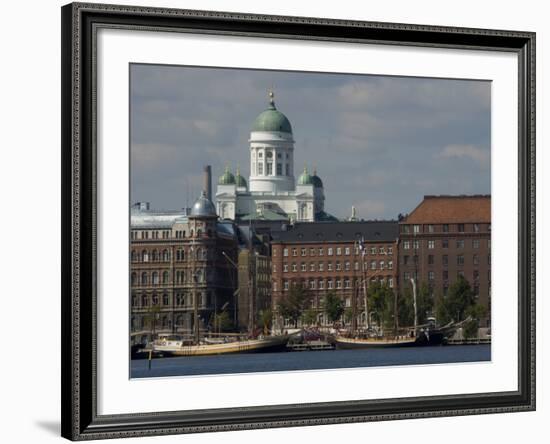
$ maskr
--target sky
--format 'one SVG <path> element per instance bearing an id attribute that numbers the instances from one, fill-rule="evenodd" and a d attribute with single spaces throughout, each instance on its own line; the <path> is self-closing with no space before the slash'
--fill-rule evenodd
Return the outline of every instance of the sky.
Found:
<path id="1" fill-rule="evenodd" d="M 350 217 L 352 204 L 360 219 L 396 219 L 399 213 L 410 213 L 427 194 L 490 194 L 491 127 L 491 83 L 485 81 L 319 73 L 133 64 L 130 69 L 130 112 L 131 202 L 148 201 L 154 209 L 177 209 L 191 205 L 202 189 L 202 172 L 204 165 L 212 165 L 214 195 L 218 178 L 228 164 L 233 171 L 238 167 L 248 182 L 249 170 L 249 133 L 256 116 L 268 107 L 268 90 L 273 86 L 276 107 L 291 121 L 295 143 L 294 159 L 296 179 L 307 164 L 309 172 L 316 168 L 325 188 L 325 211 L 339 218 Z"/>

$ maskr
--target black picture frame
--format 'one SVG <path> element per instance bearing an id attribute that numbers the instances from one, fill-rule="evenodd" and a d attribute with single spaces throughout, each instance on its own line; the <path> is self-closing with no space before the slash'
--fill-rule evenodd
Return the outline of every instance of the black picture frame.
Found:
<path id="1" fill-rule="evenodd" d="M 339 20 L 315 18 L 275 16 L 94 4 L 73 3 L 62 7 L 62 79 L 62 336 L 62 436 L 71 440 L 93 439 L 340 423 L 524 411 L 535 410 L 535 33 L 526 32 Z M 100 416 L 97 412 L 96 349 L 96 179 L 97 175 L 96 148 L 95 38 L 98 27 L 171 31 L 363 43 L 369 43 L 510 52 L 517 54 L 519 70 L 519 137 L 518 142 L 519 176 L 518 190 L 519 194 L 518 343 L 518 390 L 509 392 L 371 400 L 162 412 Z"/>

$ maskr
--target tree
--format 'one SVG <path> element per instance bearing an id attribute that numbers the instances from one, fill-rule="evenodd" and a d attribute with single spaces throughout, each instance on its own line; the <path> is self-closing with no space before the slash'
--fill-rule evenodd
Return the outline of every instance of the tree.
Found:
<path id="1" fill-rule="evenodd" d="M 353 308 L 351 307 L 346 307 L 344 311 L 344 319 L 345 323 L 350 323 L 353 317 Z"/>
<path id="2" fill-rule="evenodd" d="M 160 310 L 160 306 L 157 304 L 153 304 L 148 308 L 147 312 L 144 317 L 144 321 L 148 328 L 151 334 L 152 340 L 156 334 L 156 322 L 159 316 Z"/>
<path id="3" fill-rule="evenodd" d="M 224 332 L 232 330 L 234 326 L 232 321 L 227 311 L 223 311 L 218 313 L 213 313 L 210 318 L 210 326 L 216 331 Z"/>
<path id="4" fill-rule="evenodd" d="M 344 312 L 344 305 L 342 300 L 333 292 L 329 292 L 326 296 L 324 301 L 323 308 L 329 320 L 333 323 L 337 321 L 341 317 Z"/>
<path id="5" fill-rule="evenodd" d="M 368 290 L 368 308 L 371 313 L 375 313 L 378 323 L 380 327 L 387 326 L 391 326 L 393 323 L 393 307 L 395 296 L 393 290 L 387 286 L 387 284 L 376 281 L 370 284 Z"/>
<path id="6" fill-rule="evenodd" d="M 480 319 L 486 316 L 487 310 L 485 307 L 478 303 L 475 303 L 469 307 L 465 311 L 465 316 L 470 319 L 464 326 L 464 330 L 463 330 L 465 338 L 471 338 L 477 336 L 479 328 L 479 323 Z"/>
<path id="7" fill-rule="evenodd" d="M 304 312 L 302 316 L 302 321 L 304 325 L 308 325 L 316 324 L 317 318 L 317 314 L 315 310 L 311 308 L 307 308 Z"/>
<path id="8" fill-rule="evenodd" d="M 260 311 L 258 315 L 259 320 L 259 324 L 262 326 L 264 334 L 266 335 L 268 334 L 271 327 L 273 316 L 272 310 L 268 308 L 267 309 L 261 310 Z"/>
<path id="9" fill-rule="evenodd" d="M 464 277 L 459 276 L 458 280 L 449 287 L 448 295 L 440 299 L 437 309 L 437 314 L 439 322 L 443 324 L 453 321 L 455 322 L 459 322 L 463 320 L 468 316 L 467 311 L 472 306 L 476 304 L 475 297 L 468 281 Z"/>
<path id="10" fill-rule="evenodd" d="M 283 296 L 278 303 L 278 312 L 283 318 L 290 319 L 296 328 L 299 320 L 309 303 L 310 299 L 309 295 L 306 289 L 303 288 L 299 285 L 293 285 L 288 293 Z"/>

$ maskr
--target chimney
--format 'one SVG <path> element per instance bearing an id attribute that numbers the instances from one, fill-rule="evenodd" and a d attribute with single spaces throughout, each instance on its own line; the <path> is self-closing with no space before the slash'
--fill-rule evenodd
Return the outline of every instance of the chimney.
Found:
<path id="1" fill-rule="evenodd" d="M 212 201 L 212 193 L 211 172 L 211 166 L 207 164 L 204 168 L 204 189 L 206 196 L 208 200 Z"/>

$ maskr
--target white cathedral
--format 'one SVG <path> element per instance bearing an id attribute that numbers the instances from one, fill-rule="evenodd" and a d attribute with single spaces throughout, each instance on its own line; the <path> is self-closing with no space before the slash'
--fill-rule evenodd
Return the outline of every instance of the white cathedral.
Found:
<path id="1" fill-rule="evenodd" d="M 333 221 L 338 220 L 324 211 L 325 196 L 322 182 L 314 170 L 311 176 L 305 167 L 296 184 L 294 173 L 294 142 L 291 124 L 287 117 L 275 107 L 273 91 L 269 91 L 269 107 L 256 117 L 250 135 L 250 174 L 248 184 L 237 168 L 235 176 L 227 167 L 223 175 L 219 177 L 216 195 L 217 213 L 221 219 L 242 220 L 256 219 L 301 221 L 305 222 L 322 221 Z"/>

